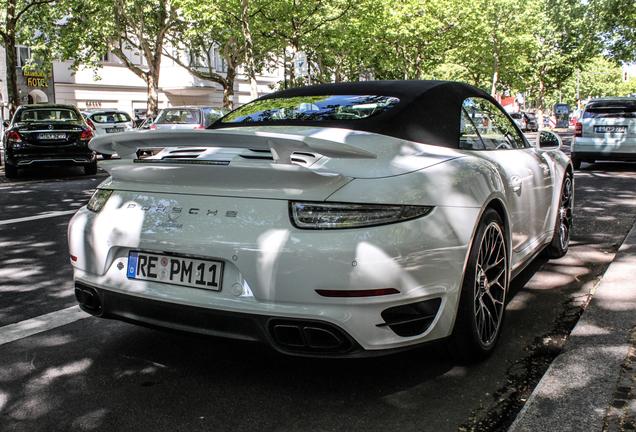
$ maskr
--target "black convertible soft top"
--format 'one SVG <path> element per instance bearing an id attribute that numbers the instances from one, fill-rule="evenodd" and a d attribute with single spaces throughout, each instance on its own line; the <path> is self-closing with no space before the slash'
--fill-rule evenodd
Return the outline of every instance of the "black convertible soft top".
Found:
<path id="1" fill-rule="evenodd" d="M 210 129 L 256 126 L 307 126 L 344 128 L 381 134 L 411 141 L 440 146 L 457 148 L 459 144 L 461 109 L 464 99 L 472 97 L 480 97 L 488 100 L 499 106 L 497 102 L 487 93 L 471 85 L 458 82 L 423 80 L 406 80 L 402 81 L 371 81 L 325 84 L 301 87 L 275 92 L 262 97 L 254 101 L 303 96 L 338 95 L 365 95 L 399 97 L 399 103 L 382 113 L 365 118 L 354 120 L 323 120 L 319 121 L 303 120 L 265 121 L 254 123 L 225 123 L 217 120 Z"/>

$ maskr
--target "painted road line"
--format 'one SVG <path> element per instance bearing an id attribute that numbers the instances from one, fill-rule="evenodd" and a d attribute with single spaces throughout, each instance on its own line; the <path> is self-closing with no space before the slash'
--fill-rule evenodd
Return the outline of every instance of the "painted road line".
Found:
<path id="1" fill-rule="evenodd" d="M 68 324 L 72 323 L 92 316 L 82 311 L 79 306 L 72 306 L 72 307 L 40 316 L 17 323 L 8 325 L 0 328 L 0 345 L 8 343 L 59 327 Z"/>
<path id="2" fill-rule="evenodd" d="M 5 220 L 0 221 L 0 225 L 6 225 L 24 222 L 54 217 L 66 215 L 70 215 L 76 213 L 79 209 L 72 209 L 74 210 L 61 211 L 57 211 L 26 217 L 13 219 Z"/>

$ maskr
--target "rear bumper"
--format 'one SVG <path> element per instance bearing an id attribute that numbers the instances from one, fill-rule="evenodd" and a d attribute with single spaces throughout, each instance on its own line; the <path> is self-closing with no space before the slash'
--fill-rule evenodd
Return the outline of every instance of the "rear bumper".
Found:
<path id="1" fill-rule="evenodd" d="M 12 152 L 7 152 L 5 162 L 18 168 L 28 168 L 34 166 L 52 165 L 56 166 L 67 165 L 87 165 L 93 163 L 96 159 L 96 153 L 91 151 L 86 152 L 64 153 L 57 155 L 32 153 L 24 154 L 25 153 L 16 154 Z"/>
<path id="2" fill-rule="evenodd" d="M 636 161 L 636 139 L 618 138 L 591 138 L 583 137 L 581 138 L 575 138 L 573 142 L 571 156 L 572 159 L 586 160 L 590 161 L 595 160 Z"/>
<path id="3" fill-rule="evenodd" d="M 75 294 L 82 310 L 92 315 L 104 318 L 118 320 L 147 327 L 206 336 L 221 337 L 266 344 L 285 354 L 318 357 L 362 357 L 377 354 L 377 351 L 366 351 L 346 332 L 333 324 L 316 320 L 279 318 L 279 317 L 219 310 L 185 305 L 180 305 L 142 298 L 131 295 L 98 288 L 76 281 Z"/>
<path id="4" fill-rule="evenodd" d="M 596 161 L 625 161 L 632 162 L 636 161 L 636 152 L 609 152 L 587 151 L 582 151 L 578 150 L 571 153 L 571 159 L 591 162 Z"/>

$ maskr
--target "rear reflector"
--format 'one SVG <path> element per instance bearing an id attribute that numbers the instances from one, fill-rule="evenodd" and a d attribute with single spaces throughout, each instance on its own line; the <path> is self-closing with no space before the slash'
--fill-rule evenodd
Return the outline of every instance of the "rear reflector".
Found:
<path id="1" fill-rule="evenodd" d="M 320 296 L 329 297 L 348 298 L 357 297 L 370 297 L 397 294 L 401 293 L 397 289 L 393 288 L 386 288 L 382 289 L 362 290 L 315 290 Z"/>
<path id="2" fill-rule="evenodd" d="M 70 255 L 71 259 L 73 262 L 77 262 L 78 258 L 76 256 Z"/>

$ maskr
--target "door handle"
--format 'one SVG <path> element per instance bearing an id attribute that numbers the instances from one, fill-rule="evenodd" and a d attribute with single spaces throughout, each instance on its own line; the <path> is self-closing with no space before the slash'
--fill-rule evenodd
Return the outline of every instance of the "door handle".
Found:
<path id="1" fill-rule="evenodd" d="M 512 175 L 510 179 L 510 185 L 512 189 L 512 191 L 516 193 L 520 193 L 522 186 L 522 181 L 520 177 L 516 175 Z"/>

